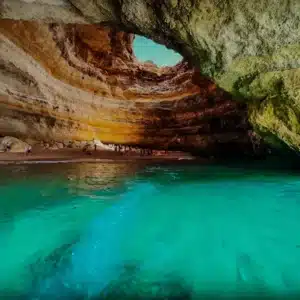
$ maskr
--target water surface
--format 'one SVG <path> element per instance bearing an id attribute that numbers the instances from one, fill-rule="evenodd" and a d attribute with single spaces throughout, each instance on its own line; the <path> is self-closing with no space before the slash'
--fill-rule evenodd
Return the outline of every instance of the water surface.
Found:
<path id="1" fill-rule="evenodd" d="M 197 299 L 203 295 L 212 299 L 219 297 L 239 298 L 243 296 L 298 297 L 300 292 L 300 177 L 297 171 L 279 170 L 272 168 L 257 168 L 250 164 L 230 166 L 176 164 L 143 166 L 132 162 L 117 163 L 2 166 L 0 170 L 0 255 L 1 261 L 0 284 L 0 296 L 18 296 L 22 299 L 159 299 Z"/>

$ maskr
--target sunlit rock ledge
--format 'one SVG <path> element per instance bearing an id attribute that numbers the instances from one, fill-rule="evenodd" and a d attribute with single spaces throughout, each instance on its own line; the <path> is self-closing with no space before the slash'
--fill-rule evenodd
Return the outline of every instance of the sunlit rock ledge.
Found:
<path id="1" fill-rule="evenodd" d="M 98 25 L 76 25 L 50 24 L 28 21 L 1 20 L 0 25 L 1 42 L 0 47 L 1 68 L 0 95 L 0 134 L 29 139 L 63 142 L 67 140 L 86 141 L 95 139 L 107 144 L 120 144 L 159 149 L 174 149 L 188 151 L 225 152 L 253 152 L 253 136 L 248 121 L 246 106 L 233 101 L 230 95 L 218 88 L 209 80 L 201 76 L 199 72 L 183 61 L 173 67 L 164 67 L 160 68 L 153 64 L 139 62 L 134 55 L 132 47 L 134 35 L 119 31 L 115 29 Z"/>

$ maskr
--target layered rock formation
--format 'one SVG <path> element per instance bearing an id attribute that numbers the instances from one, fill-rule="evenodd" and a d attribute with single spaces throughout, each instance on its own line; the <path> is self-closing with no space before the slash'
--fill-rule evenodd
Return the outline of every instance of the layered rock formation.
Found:
<path id="1" fill-rule="evenodd" d="M 1 68 L 0 93 L 0 134 L 11 135 L 39 140 L 57 141 L 72 140 L 83 141 L 96 139 L 106 143 L 122 144 L 159 149 L 177 149 L 189 151 L 200 151 L 211 154 L 217 153 L 253 152 L 252 142 L 253 135 L 249 134 L 246 107 L 233 101 L 230 96 L 221 90 L 184 61 L 173 67 L 158 68 L 155 64 L 137 62 L 132 49 L 134 35 L 99 25 L 87 25 L 79 24 L 65 25 L 53 23 L 49 24 L 30 21 L 1 20 L 0 25 L 1 42 L 0 47 Z"/>
<path id="2" fill-rule="evenodd" d="M 230 0 L 226 1 L 212 0 L 160 0 L 97 0 L 93 1 L 83 0 L 58 0 L 54 1 L 40 0 L 35 1 L 15 0 L 3 0 L 0 10 L 2 18 L 14 19 L 41 20 L 47 22 L 82 23 L 107 23 L 116 25 L 123 30 L 144 35 L 175 49 L 193 64 L 201 69 L 202 74 L 208 75 L 223 88 L 249 104 L 249 113 L 251 121 L 258 132 L 273 143 L 280 141 L 297 150 L 300 148 L 299 105 L 300 101 L 299 82 L 299 76 L 300 53 L 299 49 L 300 31 L 300 2 L 296 0 L 285 1 L 271 0 Z"/>

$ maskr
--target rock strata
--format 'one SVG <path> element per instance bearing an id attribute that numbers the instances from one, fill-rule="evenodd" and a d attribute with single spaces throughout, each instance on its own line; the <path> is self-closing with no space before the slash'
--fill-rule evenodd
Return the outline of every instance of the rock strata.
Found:
<path id="1" fill-rule="evenodd" d="M 68 23 L 79 24 L 102 23 L 109 24 L 127 32 L 143 35 L 163 44 L 177 51 L 204 75 L 208 76 L 220 86 L 248 105 L 250 120 L 256 131 L 263 136 L 265 140 L 275 145 L 285 144 L 296 150 L 300 150 L 299 103 L 300 53 L 299 49 L 300 31 L 300 2 L 296 0 L 287 1 L 269 0 L 232 0 L 224 1 L 184 0 L 180 1 L 168 0 L 118 0 L 114 1 L 108 0 L 70 0 L 48 1 L 2 0 L 0 6 L 0 15 L 3 19 L 24 20 L 33 20 L 54 23 Z M 33 41 L 32 44 L 43 40 L 47 35 L 42 27 L 36 34 L 28 34 L 27 38 Z M 68 54 L 70 49 L 65 47 L 62 54 Z M 53 49 L 46 43 L 42 49 Z M 59 55 L 53 51 L 53 59 Z M 95 31 L 90 31 L 93 38 Z M 85 58 L 94 57 L 87 55 L 87 50 Z M 30 90 L 36 90 L 33 85 Z M 48 65 L 46 70 L 52 69 Z M 86 70 L 91 68 L 85 65 Z"/>
<path id="2" fill-rule="evenodd" d="M 224 153 L 252 152 L 252 146 L 246 106 L 233 101 L 230 95 L 220 89 L 211 81 L 200 75 L 199 71 L 184 61 L 173 67 L 160 68 L 152 64 L 139 62 L 134 55 L 132 47 L 134 35 L 99 25 L 72 25 L 52 24 L 24 21 L 1 20 L 0 25 L 0 61 L 1 65 L 0 98 L 0 132 L 4 135 L 12 135 L 46 141 L 50 149 L 51 142 L 64 143 L 64 147 L 81 147 L 81 142 L 97 140 L 104 144 L 115 144 L 144 148 Z"/>

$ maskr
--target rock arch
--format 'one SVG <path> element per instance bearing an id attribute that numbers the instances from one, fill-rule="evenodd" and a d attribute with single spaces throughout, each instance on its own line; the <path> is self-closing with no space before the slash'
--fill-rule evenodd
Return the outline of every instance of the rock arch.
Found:
<path id="1" fill-rule="evenodd" d="M 299 66 L 300 58 L 299 43 L 300 1 L 294 0 L 281 2 L 276 0 L 235 0 L 223 1 L 187 0 L 183 1 L 169 0 L 160 1 L 150 0 L 123 1 L 99 0 L 94 1 L 82 0 L 63 0 L 55 1 L 39 0 L 34 2 L 22 0 L 2 0 L 0 10 L 1 18 L 6 19 L 38 20 L 47 23 L 58 22 L 80 24 L 99 23 L 112 25 L 119 30 L 143 35 L 174 49 L 184 56 L 190 65 L 197 67 L 202 74 L 210 77 L 220 86 L 240 100 L 248 103 L 248 113 L 251 122 L 257 132 L 263 135 L 267 141 L 277 145 L 275 140 L 282 141 L 292 148 L 298 150 L 300 146 L 299 131 Z"/>

